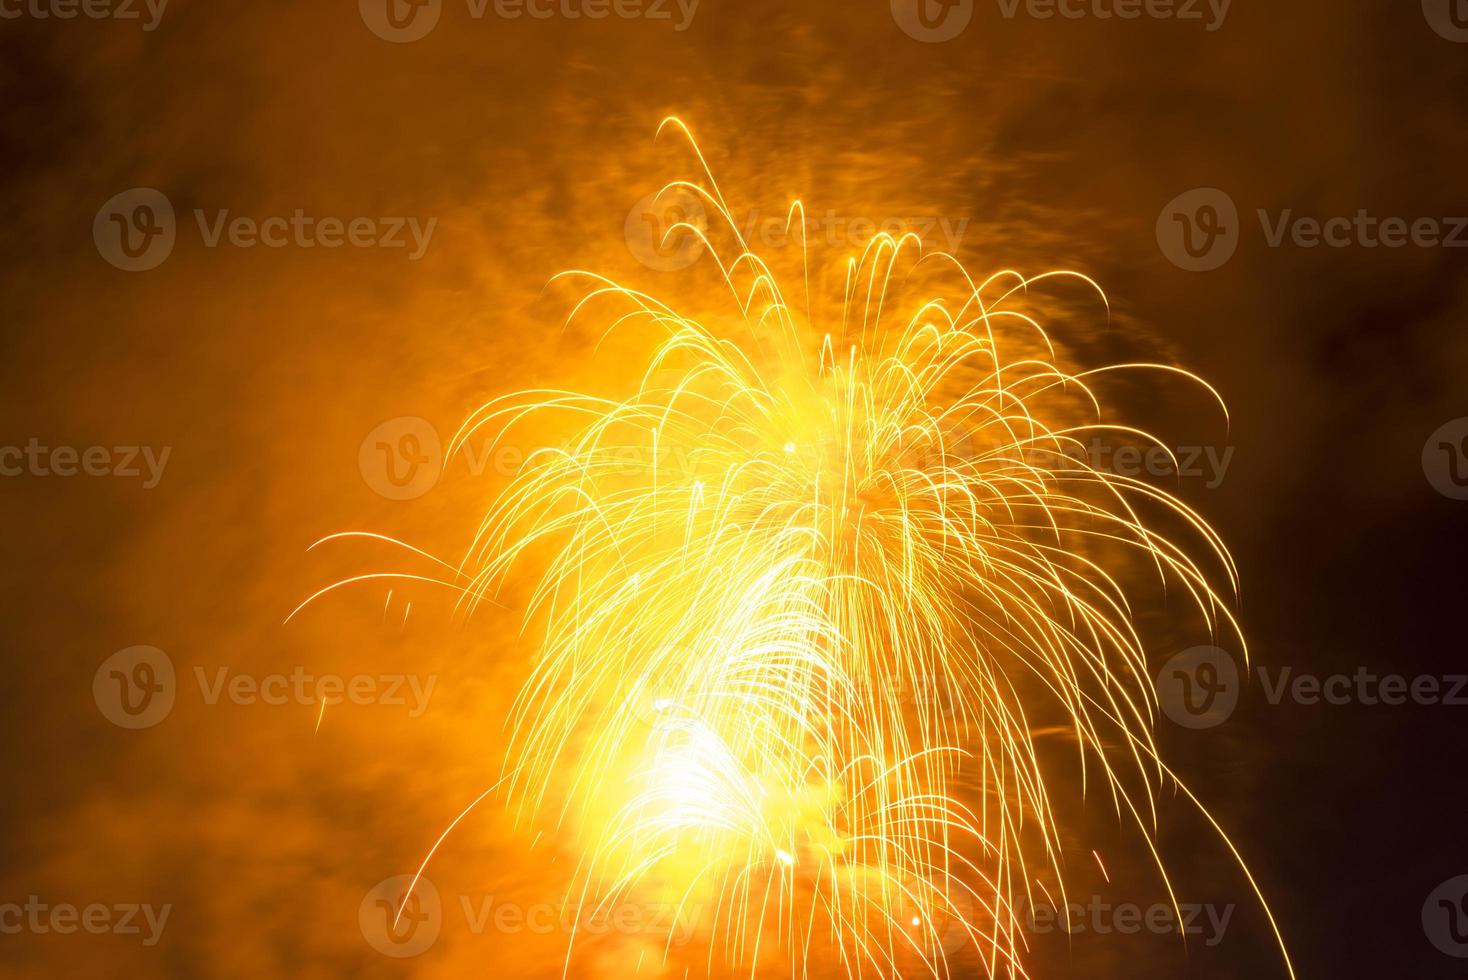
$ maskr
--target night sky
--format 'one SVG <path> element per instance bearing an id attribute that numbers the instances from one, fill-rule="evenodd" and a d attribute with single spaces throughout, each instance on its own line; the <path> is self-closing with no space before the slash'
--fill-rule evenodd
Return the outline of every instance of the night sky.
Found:
<path id="1" fill-rule="evenodd" d="M 707 261 L 649 253 L 638 204 L 668 181 L 697 175 L 697 159 L 657 126 L 671 112 L 690 123 L 733 210 L 757 228 L 803 199 L 834 255 L 859 246 L 861 220 L 915 224 L 974 271 L 1076 269 L 1103 285 L 1110 306 L 1063 286 L 1043 300 L 1060 361 L 1077 370 L 1130 359 L 1183 365 L 1219 389 L 1230 418 L 1195 390 L 1150 379 L 1105 387 L 1113 410 L 1158 432 L 1196 464 L 1167 484 L 1218 529 L 1240 568 L 1239 615 L 1254 658 L 1225 720 L 1205 728 L 1158 720 L 1163 755 L 1227 828 L 1271 903 L 1301 977 L 1459 977 L 1468 972 L 1464 751 L 1468 704 L 1463 546 L 1468 517 L 1468 10 L 1462 1 L 1147 3 L 967 0 L 918 15 L 905 0 L 554 1 L 543 18 L 448 0 L 420 10 L 399 0 L 171 0 L 166 6 L 56 0 L 0 1 L 0 406 L 0 614 L 8 671 L 0 690 L 0 977 L 560 977 L 566 937 L 559 929 L 471 928 L 463 909 L 557 902 L 576 860 L 493 804 L 462 823 L 429 871 L 443 904 L 438 939 L 411 959 L 379 954 L 367 926 L 376 883 L 414 870 L 445 826 L 499 775 L 505 717 L 533 651 L 516 593 L 464 620 L 449 593 L 425 585 L 344 589 L 284 621 L 315 590 L 366 570 L 430 571 L 371 539 L 306 549 L 334 531 L 374 531 L 456 560 L 519 456 L 430 470 L 426 487 L 378 465 L 375 438 L 425 447 L 493 396 L 540 385 L 617 392 L 629 379 L 625 350 L 595 355 L 593 331 L 563 327 L 568 295 L 546 281 L 564 268 L 596 269 L 699 312 L 711 277 Z M 1223 846 L 1182 800 L 1167 797 L 1159 837 L 1181 902 L 1201 907 L 1203 934 L 1033 935 L 1035 978 L 1285 977 L 1269 928 Z M 1065 800 L 1079 899 L 1147 908 L 1169 900 L 1143 849 L 1101 797 Z M 52 906 L 170 909 L 157 930 L 34 928 L 30 897 Z M 117 708 L 110 672 L 144 681 L 156 649 L 176 674 L 173 700 L 157 720 Z M 592 943 L 571 975 L 625 979 L 654 940 L 640 933 Z M 1164 611 L 1147 629 L 1156 671 L 1211 637 Z M 319 710 L 313 679 L 362 679 L 357 696 Z M 1290 686 L 1301 676 L 1337 682 L 1338 705 Z M 1406 704 L 1378 696 L 1386 675 L 1403 677 Z M 1231 915 L 1212 945 L 1206 910 Z"/>

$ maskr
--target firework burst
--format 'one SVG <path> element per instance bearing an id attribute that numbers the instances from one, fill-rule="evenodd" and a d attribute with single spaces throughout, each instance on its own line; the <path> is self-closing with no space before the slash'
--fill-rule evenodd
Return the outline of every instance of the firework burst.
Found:
<path id="1" fill-rule="evenodd" d="M 1154 583 L 1188 597 L 1208 629 L 1241 638 L 1227 602 L 1237 583 L 1227 549 L 1198 513 L 1155 485 L 1093 467 L 1084 448 L 1095 435 L 1150 440 L 1146 432 L 1105 421 L 1093 371 L 1068 373 L 1038 319 L 1019 302 L 1042 279 L 1070 279 L 1101 290 L 1077 272 L 971 278 L 951 255 L 924 252 L 917 237 L 879 234 L 845 264 L 841 322 L 813 323 L 809 272 L 795 304 L 740 232 L 700 153 L 704 181 L 671 183 L 665 193 L 696 197 L 725 236 L 686 221 L 667 234 L 698 236 L 728 287 L 733 314 L 717 322 L 695 321 L 649 295 L 588 272 L 565 273 L 585 288 L 569 319 L 649 339 L 640 384 L 622 400 L 548 389 L 494 399 L 465 422 L 449 449 L 550 416 L 574 434 L 561 447 L 537 451 L 492 506 L 457 574 L 467 608 L 496 595 L 516 574 L 531 576 L 525 626 L 540 648 L 510 720 L 504 792 L 523 817 L 550 822 L 578 842 L 577 902 L 603 907 L 648 890 L 671 897 L 691 927 L 696 916 L 714 962 L 753 974 L 772 961 L 796 977 L 829 967 L 849 975 L 948 976 L 958 956 L 973 957 L 990 976 L 1025 976 L 1021 910 L 1037 890 L 1064 902 L 1064 851 L 1051 787 L 1036 749 L 1039 717 L 1074 740 L 1092 790 L 1106 793 L 1155 855 L 1156 794 L 1173 780 L 1155 751 L 1155 693 L 1121 566 L 1144 561 Z M 1195 376 L 1168 366 L 1128 364 L 1103 369 L 1164 371 L 1216 392 Z M 798 233 L 805 215 L 797 202 L 789 222 Z"/>

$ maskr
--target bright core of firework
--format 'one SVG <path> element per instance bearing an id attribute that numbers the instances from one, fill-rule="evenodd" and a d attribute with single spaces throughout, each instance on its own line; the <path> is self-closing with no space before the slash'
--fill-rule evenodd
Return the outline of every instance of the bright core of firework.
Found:
<path id="1" fill-rule="evenodd" d="M 741 236 L 706 164 L 703 183 L 675 182 L 667 193 L 696 196 L 726 236 L 683 223 L 668 235 L 700 235 L 728 285 L 732 317 L 700 323 L 644 293 L 587 272 L 566 273 L 587 286 L 570 319 L 649 339 L 640 385 L 622 400 L 548 389 L 496 398 L 467 420 L 451 447 L 552 415 L 576 433 L 562 447 L 538 451 L 492 506 L 460 571 L 468 605 L 493 596 L 516 573 L 533 577 L 525 621 L 540 650 L 513 710 L 504 789 L 520 813 L 549 820 L 579 840 L 578 902 L 607 906 L 648 889 L 671 897 L 728 968 L 807 975 L 819 966 L 852 975 L 947 976 L 956 957 L 970 956 L 991 976 L 1025 975 L 1021 910 L 1037 888 L 1063 903 L 1063 846 L 1032 718 L 1060 719 L 1088 774 L 1152 847 L 1157 790 L 1171 779 L 1154 746 L 1155 693 L 1119 565 L 1141 559 L 1159 585 L 1187 597 L 1210 628 L 1237 631 L 1222 594 L 1236 585 L 1226 548 L 1201 517 L 1156 485 L 1092 467 L 1084 445 L 1098 434 L 1150 440 L 1145 432 L 1105 421 L 1092 372 L 1067 372 L 1038 320 L 1016 303 L 1042 278 L 1090 279 L 1065 271 L 1029 279 L 1008 271 L 977 282 L 950 255 L 925 253 L 915 236 L 879 235 L 845 264 L 841 322 L 812 323 L 809 271 L 793 297 Z M 1213 390 L 1176 367 L 1128 364 L 1103 369 L 1165 371 Z"/>

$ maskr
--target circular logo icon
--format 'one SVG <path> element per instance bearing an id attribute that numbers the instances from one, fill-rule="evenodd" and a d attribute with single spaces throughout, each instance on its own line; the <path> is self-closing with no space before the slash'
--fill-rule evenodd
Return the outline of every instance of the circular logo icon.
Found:
<path id="1" fill-rule="evenodd" d="M 1430 484 L 1441 494 L 1452 499 L 1468 500 L 1468 418 L 1458 418 L 1443 425 L 1432 434 L 1423 447 L 1422 456 L 1423 470 Z"/>
<path id="2" fill-rule="evenodd" d="M 692 660 L 692 647 L 678 642 L 665 650 L 658 660 L 659 667 L 646 669 L 636 677 L 620 698 L 610 706 L 613 723 L 620 726 L 628 722 L 637 729 L 660 736 L 683 729 L 698 721 L 696 710 L 682 699 L 682 688 L 671 665 Z"/>
<path id="3" fill-rule="evenodd" d="M 163 650 L 141 644 L 118 651 L 104 661 L 93 676 L 93 699 L 102 715 L 119 727 L 134 730 L 150 728 L 162 722 L 170 713 L 175 703 L 177 690 L 175 669 L 170 659 Z"/>
<path id="4" fill-rule="evenodd" d="M 975 924 L 975 903 L 965 887 L 954 881 L 952 889 L 948 894 L 937 893 L 934 887 L 898 889 L 895 895 L 893 924 L 906 934 L 908 947 L 929 963 L 945 962 L 967 944 L 978 946 L 979 926 Z M 914 895 L 927 895 L 924 901 L 917 900 Z"/>
<path id="5" fill-rule="evenodd" d="M 1426 936 L 1439 951 L 1451 957 L 1468 959 L 1468 875 L 1462 875 L 1443 883 L 1429 896 L 1422 909 L 1422 922 Z"/>
<path id="6" fill-rule="evenodd" d="M 1447 40 L 1459 43 L 1468 43 L 1468 0 L 1422 0 L 1422 8 L 1427 22 L 1436 33 Z"/>
<path id="7" fill-rule="evenodd" d="M 360 931 L 368 943 L 381 954 L 396 958 L 410 958 L 420 955 L 431 947 L 439 936 L 443 921 L 442 903 L 436 887 L 425 877 L 399 875 L 381 881 L 366 894 L 359 905 L 358 918 Z"/>
<path id="8" fill-rule="evenodd" d="M 382 423 L 370 432 L 359 447 L 359 468 L 364 480 L 372 490 L 387 499 L 401 501 L 415 499 L 424 495 L 437 484 L 443 468 L 442 444 L 437 431 L 427 420 L 417 417 L 398 417 Z"/>
<path id="9" fill-rule="evenodd" d="M 706 233 L 708 226 L 707 213 L 702 202 L 694 192 L 682 187 L 670 187 L 642 198 L 629 212 L 624 225 L 624 236 L 630 252 L 643 266 L 656 271 L 679 271 L 690 266 L 700 258 L 706 247 L 700 233 Z"/>
<path id="10" fill-rule="evenodd" d="M 103 258 L 117 268 L 131 272 L 147 271 L 157 267 L 169 257 L 176 242 L 176 224 L 174 210 L 168 198 L 156 189 L 141 187 L 121 192 L 107 201 L 95 215 L 93 227 L 94 244 Z"/>
<path id="11" fill-rule="evenodd" d="M 626 709 L 630 708 L 630 716 L 637 727 L 653 731 L 666 730 L 674 726 L 678 712 L 678 704 L 675 698 L 654 681 L 651 672 L 643 672 L 629 694 L 629 704 L 620 713 L 629 713 Z"/>
<path id="12" fill-rule="evenodd" d="M 393 43 L 408 43 L 417 41 L 428 35 L 436 26 L 442 13 L 442 0 L 359 0 L 359 11 L 364 24 L 378 37 Z"/>
<path id="13" fill-rule="evenodd" d="M 891 0 L 891 10 L 894 21 L 910 38 L 925 43 L 939 43 L 951 40 L 959 35 L 970 25 L 974 12 L 974 0 Z"/>
<path id="14" fill-rule="evenodd" d="M 1184 727 L 1199 730 L 1218 726 L 1229 718 L 1237 706 L 1241 690 L 1239 671 L 1232 656 L 1218 647 L 1199 646 L 1179 653 L 1167 662 L 1157 676 L 1156 683 L 1160 707 L 1171 720 Z"/>
<path id="15" fill-rule="evenodd" d="M 1228 194 L 1215 188 L 1196 188 L 1177 196 L 1162 209 L 1156 224 L 1156 238 L 1163 254 L 1175 265 L 1187 271 L 1202 272 L 1219 268 L 1233 256 L 1240 240 L 1240 224 L 1235 204 Z"/>

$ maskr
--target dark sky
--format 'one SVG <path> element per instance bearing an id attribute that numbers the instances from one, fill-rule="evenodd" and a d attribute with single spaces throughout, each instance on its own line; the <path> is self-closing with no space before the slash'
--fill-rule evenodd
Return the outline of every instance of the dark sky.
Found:
<path id="1" fill-rule="evenodd" d="M 0 689 L 0 902 L 172 906 L 161 936 L 0 934 L 0 977 L 558 976 L 562 936 L 456 930 L 413 960 L 379 956 L 358 929 L 358 906 L 377 881 L 412 870 L 446 823 L 495 778 L 504 715 L 525 667 L 515 610 L 484 609 L 465 625 L 432 589 L 347 591 L 282 626 L 299 601 L 339 577 L 406 564 L 371 542 L 305 552 L 335 530 L 374 530 L 455 557 L 473 532 L 496 480 L 452 479 L 406 502 L 383 496 L 358 452 L 382 421 L 417 416 L 446 436 L 482 401 L 526 385 L 611 385 L 545 281 L 564 267 L 591 267 L 696 305 L 704 278 L 640 265 L 627 239 L 629 208 L 694 165 L 677 142 L 652 138 L 669 111 L 689 120 L 736 212 L 778 217 L 796 195 L 815 213 L 917 221 L 953 242 L 971 270 L 1076 268 L 1103 284 L 1110 304 L 1051 326 L 1073 367 L 1142 358 L 1187 366 L 1226 396 L 1232 422 L 1167 384 L 1107 389 L 1116 406 L 1182 446 L 1232 452 L 1225 470 L 1174 484 L 1229 542 L 1243 578 L 1239 614 L 1265 676 L 1466 674 L 1462 554 L 1468 506 L 1433 487 L 1455 488 L 1439 428 L 1467 415 L 1468 203 L 1468 48 L 1445 3 L 1233 0 L 1222 18 L 1109 17 L 1045 18 L 998 0 L 975 0 L 961 33 L 933 43 L 908 36 L 886 0 L 708 0 L 663 19 L 476 18 L 453 0 L 422 39 L 393 44 L 370 31 L 371 3 L 171 0 L 156 20 L 39 17 L 64 2 L 0 5 L 0 297 L 0 447 L 136 448 L 137 476 L 42 475 L 32 466 L 0 479 L 4 550 L 0 610 L 10 673 Z M 1272 903 L 1302 977 L 1453 977 L 1468 967 L 1434 947 L 1429 895 L 1468 870 L 1463 705 L 1272 704 L 1256 669 L 1227 722 L 1197 731 L 1160 721 L 1164 754 L 1229 829 Z M 1161 834 L 1183 902 L 1238 908 L 1216 947 L 1171 936 L 1036 937 L 1035 977 L 1283 976 L 1266 927 L 1214 839 L 1178 804 Z M 453 916 L 463 895 L 529 904 L 556 900 L 568 868 L 497 809 L 476 814 L 432 874 Z M 425 711 L 383 702 L 316 707 L 208 700 L 218 676 L 288 676 L 295 672 L 434 680 Z M 163 650 L 178 674 L 169 717 L 135 732 L 108 722 L 92 684 L 108 657 L 141 644 Z M 239 247 L 218 221 L 295 215 L 372 219 L 363 236 L 397 235 L 404 247 Z M 175 213 L 173 250 L 149 271 L 127 271 L 103 205 L 132 188 L 156 188 Z M 1179 267 L 1175 212 L 1217 202 L 1231 257 L 1207 272 Z M 1138 855 L 1117 859 L 1105 900 L 1148 907 L 1167 896 Z M 1072 816 L 1114 855 L 1127 848 L 1103 805 Z M 610 945 L 581 968 L 587 976 L 631 976 Z M 1374 243 L 1386 218 L 1426 231 L 1397 248 Z M 1309 245 L 1301 219 L 1336 223 L 1342 245 Z M 1199 642 L 1181 631 L 1158 640 L 1155 665 Z"/>

